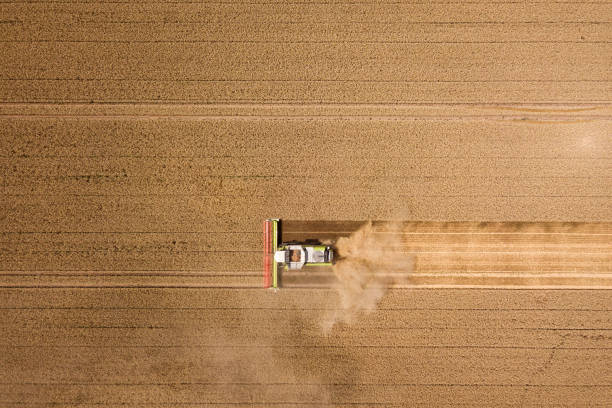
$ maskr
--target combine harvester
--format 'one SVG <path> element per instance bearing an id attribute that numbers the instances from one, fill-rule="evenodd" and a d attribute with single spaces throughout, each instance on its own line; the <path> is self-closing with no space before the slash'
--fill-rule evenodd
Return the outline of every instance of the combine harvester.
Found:
<path id="1" fill-rule="evenodd" d="M 264 288 L 279 289 L 281 286 L 283 272 L 293 271 L 298 272 L 303 268 L 318 267 L 328 267 L 332 266 L 334 258 L 334 250 L 332 246 L 323 244 L 317 240 L 307 240 L 303 242 L 292 241 L 286 242 L 282 242 L 281 235 L 281 223 L 280 219 L 268 219 L 264 221 Z"/>

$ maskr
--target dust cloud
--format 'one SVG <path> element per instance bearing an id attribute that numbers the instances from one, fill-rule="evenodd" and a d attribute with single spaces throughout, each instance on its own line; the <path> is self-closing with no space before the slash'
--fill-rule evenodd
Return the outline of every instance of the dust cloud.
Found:
<path id="1" fill-rule="evenodd" d="M 292 310 L 289 319 L 282 322 L 274 322 L 269 326 L 264 323 L 261 331 L 255 332 L 243 329 L 252 324 L 253 314 L 250 303 L 240 304 L 234 315 L 236 323 L 235 327 L 215 327 L 215 346 L 212 350 L 211 365 L 206 367 L 205 380 L 215 383 L 220 390 L 250 405 L 265 405 L 264 401 L 277 401 L 284 395 L 299 392 L 303 399 L 322 405 L 331 405 L 334 394 L 330 379 L 325 376 L 329 373 L 320 370 L 320 362 L 329 360 L 337 351 L 319 347 L 300 347 L 313 343 L 308 341 L 313 330 L 318 329 L 309 316 L 309 312 L 300 310 L 303 305 L 299 299 L 289 299 L 284 306 Z"/>
<path id="2" fill-rule="evenodd" d="M 388 288 L 404 283 L 413 269 L 413 257 L 401 250 L 401 237 L 402 225 L 398 223 L 387 223 L 374 225 L 370 221 L 348 237 L 340 237 L 335 244 L 337 260 L 332 269 L 338 281 L 337 288 L 340 297 L 341 307 L 331 318 L 325 320 L 324 329 L 329 330 L 338 322 L 351 323 L 359 313 L 373 311 Z"/>

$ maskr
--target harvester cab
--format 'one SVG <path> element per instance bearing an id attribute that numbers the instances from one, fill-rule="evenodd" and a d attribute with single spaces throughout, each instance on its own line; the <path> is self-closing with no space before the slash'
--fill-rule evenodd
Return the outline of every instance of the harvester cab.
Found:
<path id="1" fill-rule="evenodd" d="M 280 219 L 268 219 L 264 221 L 264 288 L 270 288 L 277 289 L 282 286 L 280 277 L 281 271 L 298 271 L 305 267 L 328 266 L 333 265 L 334 253 L 333 247 L 329 245 L 325 245 L 316 240 L 281 242 L 281 236 Z"/>

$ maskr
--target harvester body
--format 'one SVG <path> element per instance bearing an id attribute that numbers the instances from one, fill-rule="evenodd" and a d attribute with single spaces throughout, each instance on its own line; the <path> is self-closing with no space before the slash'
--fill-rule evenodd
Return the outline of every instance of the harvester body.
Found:
<path id="1" fill-rule="evenodd" d="M 298 241 L 284 242 L 281 241 L 280 219 L 268 219 L 264 221 L 264 287 L 269 288 L 277 289 L 281 286 L 279 277 L 280 271 L 298 271 L 305 267 L 330 266 L 333 264 L 334 254 L 333 246 L 321 244 L 317 241 L 309 240 L 305 242 L 296 242 Z"/>

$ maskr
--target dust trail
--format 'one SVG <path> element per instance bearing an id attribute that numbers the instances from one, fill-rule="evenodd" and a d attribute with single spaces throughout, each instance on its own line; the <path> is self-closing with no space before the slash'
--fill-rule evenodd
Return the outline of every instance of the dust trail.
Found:
<path id="1" fill-rule="evenodd" d="M 337 287 L 341 301 L 341 309 L 325 322 L 324 329 L 329 330 L 338 322 L 351 323 L 358 313 L 363 311 L 368 312 L 374 310 L 377 304 L 388 288 L 405 282 L 413 268 L 413 257 L 400 251 L 400 240 L 402 227 L 401 223 L 393 223 L 379 224 L 375 227 L 369 222 L 348 237 L 341 237 L 335 244 L 338 260 L 332 268 L 339 282 Z"/>
<path id="2" fill-rule="evenodd" d="M 201 381 L 216 383 L 220 391 L 239 400 L 248 401 L 248 405 L 266 406 L 265 401 L 278 401 L 287 398 L 301 398 L 314 404 L 331 405 L 333 392 L 327 372 L 320 372 L 317 362 L 330 359 L 337 351 L 321 347 L 303 348 L 299 347 L 287 349 L 287 346 L 298 346 L 311 343 L 312 331 L 317 329 L 309 317 L 309 312 L 300 310 L 303 306 L 301 299 L 288 297 L 276 303 L 280 311 L 284 306 L 294 311 L 290 314 L 282 313 L 289 318 L 283 322 L 274 322 L 274 312 L 270 317 L 273 324 L 262 323 L 262 328 L 253 329 L 252 299 L 246 299 L 236 296 L 237 309 L 232 311 L 232 318 L 237 326 L 227 327 L 227 321 L 219 320 L 218 326 L 208 327 L 215 335 L 211 345 L 220 346 L 211 349 L 211 364 L 206 366 L 204 373 L 199 373 Z M 193 359 L 202 359 L 202 350 L 193 350 Z M 291 397 L 298 391 L 300 397 Z M 193 395 L 194 401 L 199 395 Z M 278 297 L 272 293 L 273 299 Z"/>

